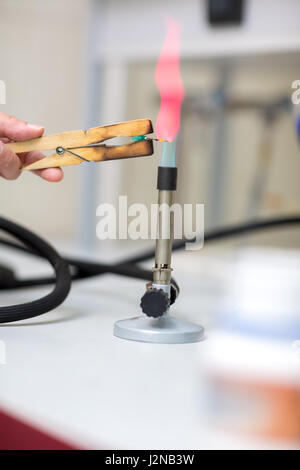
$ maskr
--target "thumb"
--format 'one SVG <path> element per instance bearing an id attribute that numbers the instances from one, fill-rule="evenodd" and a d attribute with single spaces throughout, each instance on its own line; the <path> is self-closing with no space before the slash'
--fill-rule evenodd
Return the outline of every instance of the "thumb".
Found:
<path id="1" fill-rule="evenodd" d="M 44 133 L 44 127 L 40 126 L 29 124 L 14 117 L 0 112 L 0 137 L 5 137 L 11 140 L 16 141 L 26 140 L 34 138 L 39 137 Z"/>
<path id="2" fill-rule="evenodd" d="M 0 141 L 0 175 L 9 180 L 13 180 L 17 178 L 20 174 L 21 162 L 17 155 L 10 150 L 7 146 Z"/>

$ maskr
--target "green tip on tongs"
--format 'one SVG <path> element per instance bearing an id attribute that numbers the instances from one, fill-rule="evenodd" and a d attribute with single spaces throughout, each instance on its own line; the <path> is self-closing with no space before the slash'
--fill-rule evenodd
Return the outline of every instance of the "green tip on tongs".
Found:
<path id="1" fill-rule="evenodd" d="M 133 136 L 132 139 L 134 141 L 141 141 L 146 140 L 146 135 L 140 135 L 138 136 Z"/>

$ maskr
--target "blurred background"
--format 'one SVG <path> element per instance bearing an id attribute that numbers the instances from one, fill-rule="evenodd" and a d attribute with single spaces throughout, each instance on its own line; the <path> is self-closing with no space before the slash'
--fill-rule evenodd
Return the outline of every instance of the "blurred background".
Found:
<path id="1" fill-rule="evenodd" d="M 182 114 L 182 125 L 180 139 L 180 183 L 178 197 L 181 202 L 204 202 L 206 226 L 242 220 L 254 214 L 265 215 L 296 212 L 299 208 L 300 196 L 298 177 L 300 167 L 299 150 L 293 120 L 291 101 L 291 84 L 300 74 L 299 35 L 297 18 L 298 6 L 297 0 L 289 0 L 285 5 L 269 0 L 243 2 L 243 14 L 240 24 L 209 24 L 206 0 L 172 1 L 105 1 L 69 0 L 46 2 L 31 0 L 24 2 L 1 0 L 1 79 L 5 81 L 7 90 L 6 105 L 1 105 L 1 111 L 44 126 L 47 134 L 150 116 L 155 121 L 159 107 L 159 98 L 154 79 L 155 66 L 165 34 L 164 15 L 168 14 L 179 20 L 182 28 L 182 75 L 186 96 Z M 4 214 L 27 224 L 44 235 L 98 245 L 95 235 L 95 208 L 100 202 L 114 200 L 120 194 L 128 194 L 129 201 L 156 202 L 154 188 L 157 162 L 156 158 L 103 164 L 93 167 L 66 168 L 63 184 L 47 185 L 27 173 L 19 181 L 12 183 L 3 181 L 0 188 Z M 267 164 L 262 163 L 261 147 L 270 126 L 270 154 Z M 254 187 L 256 177 L 263 177 L 262 190 Z M 160 154 L 161 147 L 158 143 L 155 154 Z M 55 210 L 55 223 L 50 215 Z M 89 227 L 83 223 L 89 217 Z M 38 193 L 40 203 L 35 202 Z"/>
<path id="2" fill-rule="evenodd" d="M 211 0 L 53 0 L 49 3 L 38 0 L 0 0 L 0 79 L 6 82 L 6 105 L 0 105 L 0 111 L 43 126 L 48 134 L 147 117 L 155 122 L 160 102 L 154 79 L 155 67 L 165 33 L 165 15 L 170 15 L 180 22 L 182 28 L 181 70 L 185 93 L 180 134 L 178 139 L 179 185 L 177 201 L 183 203 L 205 203 L 205 230 L 261 217 L 298 214 L 300 209 L 300 151 L 295 122 L 295 107 L 291 103 L 292 83 L 300 77 L 300 1 L 247 0 L 241 1 Z M 300 438 L 300 405 L 299 388 L 300 366 L 296 341 L 300 339 L 299 316 L 299 287 L 300 245 L 299 230 L 294 228 L 261 233 L 232 242 L 220 243 L 196 253 L 179 253 L 174 256 L 175 277 L 186 287 L 178 304 L 191 320 L 198 319 L 211 329 L 205 365 L 202 352 L 197 367 L 207 375 L 193 386 L 201 398 L 195 409 L 211 409 L 207 421 L 213 426 L 236 428 L 239 440 L 242 432 L 259 437 L 260 446 L 267 445 L 298 446 Z M 135 202 L 150 204 L 156 202 L 156 170 L 162 147 L 157 142 L 155 157 L 66 168 L 64 180 L 58 184 L 47 184 L 28 172 L 15 182 L 2 180 L 0 186 L 1 214 L 27 226 L 60 246 L 92 253 L 105 251 L 107 257 L 142 249 L 146 242 L 112 241 L 102 242 L 96 239 L 96 206 L 104 201 L 116 203 L 119 195 L 128 195 L 128 204 Z M 210 445 L 227 446 L 227 432 Z M 197 280 L 197 292 L 188 279 Z M 263 415 L 266 403 L 273 403 Z"/>

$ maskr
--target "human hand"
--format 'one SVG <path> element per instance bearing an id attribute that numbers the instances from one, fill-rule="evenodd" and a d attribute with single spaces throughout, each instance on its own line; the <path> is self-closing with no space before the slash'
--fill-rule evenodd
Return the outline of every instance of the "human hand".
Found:
<path id="1" fill-rule="evenodd" d="M 9 180 L 14 180 L 20 175 L 22 167 L 41 159 L 45 157 L 40 151 L 35 151 L 18 154 L 13 153 L 5 143 L 13 141 L 21 141 L 36 138 L 42 136 L 44 129 L 43 127 L 29 124 L 16 118 L 0 112 L 0 176 L 1 176 Z M 59 182 L 63 177 L 63 171 L 59 168 L 49 168 L 35 171 L 33 172 L 49 182 Z"/>

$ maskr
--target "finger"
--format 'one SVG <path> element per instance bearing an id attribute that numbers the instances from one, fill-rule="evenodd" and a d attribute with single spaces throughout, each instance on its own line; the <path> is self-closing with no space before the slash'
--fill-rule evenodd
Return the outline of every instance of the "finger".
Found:
<path id="1" fill-rule="evenodd" d="M 20 174 L 21 162 L 17 155 L 10 150 L 7 146 L 0 141 L 0 175 L 9 180 L 13 180 L 17 178 Z"/>
<path id="2" fill-rule="evenodd" d="M 61 168 L 50 168 L 46 169 L 32 171 L 43 179 L 49 182 L 60 182 L 63 178 L 63 172 Z"/>
<path id="3" fill-rule="evenodd" d="M 61 168 L 47 168 L 49 169 L 36 170 L 32 172 L 36 174 L 49 182 L 58 182 L 62 180 L 63 176 L 63 172 Z M 41 152 L 37 151 L 33 151 L 22 155 L 22 162 L 23 166 L 26 166 L 32 163 L 45 157 Z"/>
<path id="4" fill-rule="evenodd" d="M 43 126 L 34 125 L 20 120 L 12 116 L 10 116 L 0 112 L 0 137 L 5 137 L 14 141 L 19 141 L 26 140 L 39 137 L 43 134 L 44 130 Z"/>

